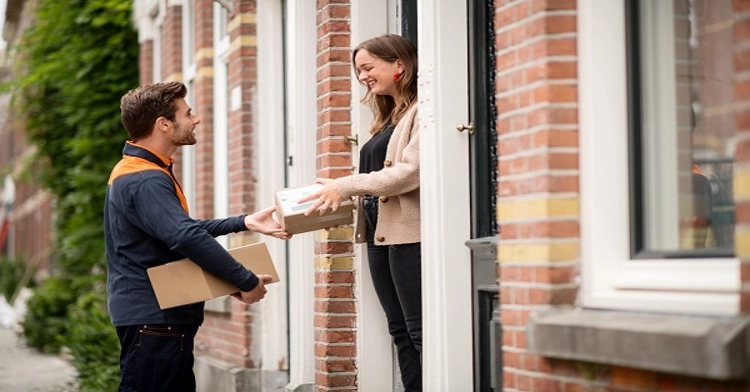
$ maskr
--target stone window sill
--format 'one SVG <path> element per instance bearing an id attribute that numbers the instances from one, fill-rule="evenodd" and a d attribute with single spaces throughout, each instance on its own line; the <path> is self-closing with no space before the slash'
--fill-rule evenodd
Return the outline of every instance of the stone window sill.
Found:
<path id="1" fill-rule="evenodd" d="M 532 314 L 528 327 L 529 349 L 541 356 L 615 365 L 718 380 L 742 379 L 750 376 L 750 340 L 748 336 L 750 321 L 747 317 L 719 318 L 591 310 L 576 308 L 554 308 Z"/>

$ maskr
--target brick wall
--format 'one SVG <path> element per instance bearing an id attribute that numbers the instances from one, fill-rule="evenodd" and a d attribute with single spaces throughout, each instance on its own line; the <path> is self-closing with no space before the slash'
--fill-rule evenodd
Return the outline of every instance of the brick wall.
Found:
<path id="1" fill-rule="evenodd" d="M 235 214 L 251 212 L 255 210 L 255 189 L 256 175 L 254 142 L 256 130 L 253 129 L 257 88 L 257 45 L 256 0 L 235 1 L 235 13 L 231 18 L 228 26 L 230 38 L 230 53 L 228 63 L 228 88 L 231 96 L 232 90 L 239 89 L 241 93 L 241 106 L 239 110 L 229 111 L 229 159 L 230 213 Z M 280 131 L 266 129 L 266 131 Z"/>
<path id="2" fill-rule="evenodd" d="M 531 354 L 527 348 L 526 325 L 531 312 L 550 305 L 574 304 L 577 288 L 574 283 L 579 249 L 578 194 L 578 165 L 576 23 L 576 1 L 530 1 L 496 1 L 496 89 L 499 165 L 497 218 L 502 228 L 498 248 L 501 308 L 503 335 L 504 387 L 511 390 L 547 391 L 542 386 L 550 369 L 549 361 Z"/>
<path id="3" fill-rule="evenodd" d="M 234 14 L 228 15 L 226 27 L 230 38 L 229 51 L 226 66 L 228 92 L 238 88 L 241 94 L 241 107 L 221 114 L 214 107 L 214 75 L 213 20 L 219 16 L 213 13 L 213 0 L 197 0 L 195 4 L 195 52 L 196 76 L 194 80 L 196 111 L 202 119 L 196 147 L 196 200 L 198 214 L 214 218 L 214 144 L 215 132 L 224 132 L 213 128 L 214 116 L 228 116 L 228 167 L 220 169 L 229 171 L 229 216 L 255 212 L 254 164 L 254 113 L 256 102 L 254 93 L 257 80 L 256 53 L 256 0 L 234 1 Z M 204 324 L 195 340 L 202 353 L 243 368 L 259 368 L 260 353 L 252 352 L 254 311 L 256 305 L 249 305 L 230 299 L 230 312 L 206 311 Z M 251 233 L 230 234 L 230 247 L 246 244 L 254 237 Z"/>
<path id="4" fill-rule="evenodd" d="M 153 39 L 148 39 L 141 43 L 139 51 L 139 79 L 140 85 L 150 84 L 154 82 L 153 68 L 154 60 L 154 43 Z"/>
<path id="5" fill-rule="evenodd" d="M 335 389 L 341 391 L 356 391 L 356 339 L 355 316 L 356 309 L 353 294 L 354 285 L 352 227 L 343 227 L 328 231 L 322 230 L 318 232 L 315 250 L 316 257 L 314 334 L 316 365 L 315 377 L 316 391 L 325 391 Z M 351 134 L 350 110 L 352 105 L 351 82 L 350 2 L 346 0 L 317 0 L 317 10 L 318 42 L 317 46 L 318 118 L 316 155 L 318 176 L 333 178 L 352 173 L 351 149 L 357 147 L 347 143 L 344 137 Z"/>
<path id="6" fill-rule="evenodd" d="M 192 88 L 189 94 L 192 98 L 193 111 L 202 119 L 196 130 L 197 143 L 194 148 L 194 155 L 196 171 L 194 185 L 194 201 L 190 207 L 191 214 L 198 218 L 214 218 L 214 118 L 213 37 L 213 2 L 209 0 L 195 0 L 193 6 L 194 13 L 193 20 L 193 42 L 192 55 L 195 72 L 192 82 Z"/>
<path id="7" fill-rule="evenodd" d="M 161 29 L 161 73 L 162 77 L 160 81 L 167 81 L 182 80 L 182 7 L 174 5 L 167 5 Z"/>
<path id="8" fill-rule="evenodd" d="M 37 273 L 40 278 L 46 277 L 51 271 L 53 256 L 50 252 L 53 239 L 53 224 L 50 194 L 38 187 L 18 180 L 15 184 L 16 188 L 15 203 L 12 212 L 12 224 L 13 256 L 30 264 L 37 266 Z M 16 178 L 21 177 L 16 174 Z"/>
<path id="9" fill-rule="evenodd" d="M 528 351 L 526 329 L 529 313 L 555 305 L 575 305 L 579 240 L 578 207 L 578 160 L 576 46 L 576 2 L 572 0 L 496 0 L 496 31 L 499 174 L 497 217 L 501 227 L 498 251 L 503 329 L 503 382 L 505 391 L 595 391 L 599 392 L 692 391 L 747 391 L 747 381 L 723 382 L 600 364 L 538 357 Z M 733 104 L 729 115 L 733 117 L 737 143 L 734 182 L 737 227 L 735 236 L 736 252 L 742 263 L 742 281 L 750 281 L 750 71 L 750 0 L 733 1 L 732 26 L 734 78 Z M 744 287 L 740 306 L 745 314 L 750 310 L 750 292 Z M 725 112 L 716 112 L 722 116 L 710 121 L 724 121 Z M 711 31 L 716 34 L 719 23 L 713 23 Z M 722 91 L 708 91 L 709 95 L 721 95 Z M 721 17 L 713 15 L 715 22 Z"/>
<path id="10" fill-rule="evenodd" d="M 735 239 L 736 253 L 741 262 L 741 275 L 743 291 L 741 297 L 741 309 L 743 313 L 750 313 L 750 290 L 747 283 L 750 279 L 750 0 L 735 0 L 734 5 L 734 13 L 735 24 L 733 29 L 734 43 L 734 65 L 736 78 L 734 91 L 735 107 L 734 119 L 737 133 L 736 138 L 737 142 L 735 156 L 734 194 L 736 209 L 736 224 Z"/>

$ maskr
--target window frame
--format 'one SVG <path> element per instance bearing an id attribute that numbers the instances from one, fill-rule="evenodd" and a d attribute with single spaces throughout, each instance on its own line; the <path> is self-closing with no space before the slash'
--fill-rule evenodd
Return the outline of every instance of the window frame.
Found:
<path id="1" fill-rule="evenodd" d="M 229 178 L 229 117 L 230 107 L 229 96 L 228 63 L 229 55 L 228 34 L 220 34 L 228 29 L 220 27 L 227 22 L 226 18 L 219 16 L 228 13 L 221 4 L 214 2 L 213 7 L 213 45 L 215 49 L 213 60 L 213 145 L 213 160 L 214 194 L 213 206 L 215 216 L 229 216 L 230 211 L 229 204 L 230 195 Z M 223 237 L 224 245 L 228 247 L 228 238 Z"/>
<path id="2" fill-rule="evenodd" d="M 181 6 L 183 7 L 181 15 L 182 19 L 182 53 L 191 53 L 182 57 L 183 82 L 186 86 L 188 90 L 186 101 L 191 107 L 195 108 L 195 97 L 194 82 L 196 74 L 196 66 L 194 60 L 194 50 L 195 46 L 194 35 L 194 9 L 193 0 L 186 0 Z M 181 167 L 181 184 L 189 206 L 195 206 L 196 202 L 196 151 L 194 145 L 190 145 L 181 147 L 181 158 L 179 164 Z M 191 213 L 195 217 L 195 208 Z"/>
<path id="3" fill-rule="evenodd" d="M 581 196 L 581 270 L 582 278 L 581 305 L 586 308 L 714 315 L 735 315 L 739 313 L 740 267 L 736 257 L 672 257 L 667 259 L 660 255 L 633 255 L 631 221 L 631 213 L 638 213 L 638 205 L 631 202 L 635 190 L 629 179 L 632 171 L 629 126 L 632 122 L 628 108 L 633 104 L 628 88 L 628 60 L 633 58 L 626 40 L 627 24 L 625 0 L 603 2 L 598 0 L 580 0 L 578 17 L 580 154 Z"/>

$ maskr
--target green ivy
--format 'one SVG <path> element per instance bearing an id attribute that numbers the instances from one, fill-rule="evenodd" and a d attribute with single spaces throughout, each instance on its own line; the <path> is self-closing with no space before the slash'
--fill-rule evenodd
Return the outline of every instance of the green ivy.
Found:
<path id="1" fill-rule="evenodd" d="M 13 259 L 4 256 L 0 256 L 0 294 L 2 294 L 8 302 L 11 302 L 19 289 L 19 282 L 25 285 L 26 287 L 33 286 L 33 282 L 29 278 L 33 272 L 33 269 L 28 262 L 24 262 L 25 258 L 21 257 Z"/>
<path id="2" fill-rule="evenodd" d="M 106 308 L 105 286 L 101 284 L 99 279 L 93 279 L 90 291 L 83 294 L 76 302 L 76 306 L 71 310 L 69 331 L 70 337 L 66 342 L 66 346 L 70 349 L 73 364 L 81 375 L 87 376 L 78 378 L 79 391 L 89 391 L 93 392 L 118 390 L 119 381 L 119 341 L 115 331 L 111 324 Z"/>
<path id="3" fill-rule="evenodd" d="M 122 145 L 128 137 L 119 119 L 119 100 L 124 93 L 138 85 L 138 41 L 132 22 L 132 2 L 120 0 L 38 0 L 33 22 L 25 32 L 21 41 L 10 53 L 15 53 L 18 77 L 13 87 L 13 104 L 24 115 L 28 141 L 36 147 L 37 155 L 30 163 L 28 174 L 53 195 L 55 214 L 55 276 L 45 281 L 30 300 L 24 330 L 28 343 L 41 350 L 54 352 L 64 346 L 69 348 L 78 371 L 81 390 L 110 390 L 118 375 L 117 365 L 119 345 L 107 315 L 103 272 L 106 268 L 103 233 L 103 203 L 109 171 L 120 158 Z"/>

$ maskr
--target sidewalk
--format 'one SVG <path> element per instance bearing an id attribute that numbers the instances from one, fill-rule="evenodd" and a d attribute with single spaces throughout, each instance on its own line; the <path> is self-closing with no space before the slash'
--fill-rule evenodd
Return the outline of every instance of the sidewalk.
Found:
<path id="1" fill-rule="evenodd" d="M 14 330 L 6 328 L 0 326 L 0 392 L 67 392 L 75 390 L 71 387 L 75 377 L 75 370 L 69 363 L 57 356 L 41 354 L 23 345 L 23 340 L 19 338 Z"/>

